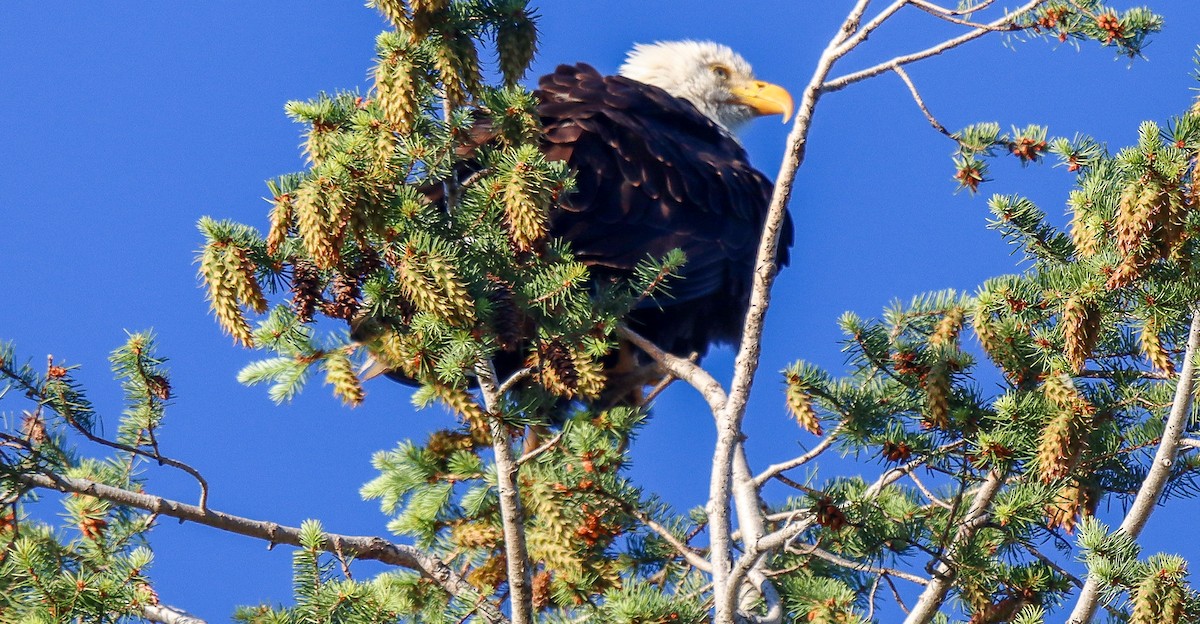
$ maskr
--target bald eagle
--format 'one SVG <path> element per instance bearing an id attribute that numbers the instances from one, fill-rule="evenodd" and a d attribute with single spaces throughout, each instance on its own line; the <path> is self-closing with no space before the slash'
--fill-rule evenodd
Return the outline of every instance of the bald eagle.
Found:
<path id="1" fill-rule="evenodd" d="M 575 258 L 588 266 L 591 279 L 600 282 L 631 277 L 637 265 L 649 257 L 660 258 L 675 248 L 685 252 L 686 261 L 668 296 L 644 300 L 625 320 L 631 328 L 668 352 L 685 357 L 705 354 L 710 345 L 737 342 L 748 306 L 757 247 L 774 185 L 752 165 L 733 132 L 754 117 L 773 114 L 791 115 L 792 97 L 781 87 L 755 79 L 750 64 L 728 47 L 711 42 L 677 41 L 635 46 L 616 76 L 604 76 L 587 64 L 563 65 L 540 79 L 536 95 L 543 132 L 541 147 L 548 159 L 565 162 L 576 178 L 576 190 L 560 200 L 550 213 L 549 236 L 568 242 Z M 793 233 L 790 219 L 785 224 L 776 261 L 786 265 Z M 442 184 L 429 187 L 430 201 L 442 202 Z M 411 383 L 401 372 L 375 369 L 395 379 Z M 488 140 L 488 127 L 475 128 L 482 141 Z M 497 368 L 514 368 L 497 360 Z"/>
<path id="2" fill-rule="evenodd" d="M 630 276 L 638 262 L 679 248 L 687 255 L 680 279 L 672 284 L 671 297 L 646 301 L 626 319 L 631 328 L 670 353 L 704 355 L 711 344 L 737 342 L 748 306 L 757 248 L 772 191 L 772 182 L 750 164 L 745 150 L 732 133 L 755 116 L 791 113 L 792 99 L 784 88 L 755 79 L 751 66 L 729 47 L 710 42 L 678 41 L 635 46 L 616 76 L 603 76 L 587 64 L 564 65 L 540 79 L 536 94 L 544 130 L 543 149 L 548 159 L 565 161 L 574 174 L 578 188 L 551 213 L 550 235 L 568 241 L 577 258 L 589 266 L 593 280 Z M 792 231 L 790 219 L 786 224 L 777 258 L 781 266 L 787 263 Z"/>

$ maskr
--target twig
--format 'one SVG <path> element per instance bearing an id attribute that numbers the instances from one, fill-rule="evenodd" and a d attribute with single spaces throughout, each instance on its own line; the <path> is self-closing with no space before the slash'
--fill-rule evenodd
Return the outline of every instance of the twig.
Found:
<path id="1" fill-rule="evenodd" d="M 58 412 L 71 427 L 94 443 L 135 455 L 152 459 L 161 465 L 167 465 L 183 471 L 191 475 L 198 483 L 200 488 L 199 505 L 202 509 L 207 507 L 208 489 L 208 483 L 198 470 L 181 461 L 159 454 L 156 446 L 154 452 L 149 452 L 139 448 L 103 438 L 94 434 L 85 427 L 80 424 L 73 414 L 69 412 Z"/>
<path id="2" fill-rule="evenodd" d="M 905 620 L 905 624 L 923 624 L 930 621 L 936 614 L 952 585 L 957 573 L 953 566 L 956 562 L 959 549 L 972 539 L 980 528 L 986 524 L 990 517 L 990 507 L 995 497 L 999 492 L 1004 482 L 1004 475 L 998 471 L 992 470 L 977 493 L 965 516 L 958 525 L 958 529 L 945 554 L 935 568 L 932 579 Z"/>
<path id="3" fill-rule="evenodd" d="M 898 590 L 895 585 L 888 576 L 884 575 L 884 579 L 888 584 L 899 607 L 907 614 L 911 614 L 911 610 L 906 606 Z"/>
<path id="4" fill-rule="evenodd" d="M 822 92 L 826 93 L 840 90 L 850 85 L 883 73 L 889 70 L 895 65 L 905 65 L 937 55 L 976 39 L 1008 24 L 1015 23 L 1016 19 L 1043 4 L 1049 0 L 1032 0 L 1003 17 L 961 35 L 915 53 L 899 56 L 866 69 L 842 76 L 824 83 L 821 88 Z"/>
<path id="5" fill-rule="evenodd" d="M 868 592 L 868 611 L 865 618 L 865 621 L 870 622 L 874 621 L 873 617 L 875 610 L 876 595 L 880 582 L 884 575 L 876 575 Z"/>
<path id="6" fill-rule="evenodd" d="M 1014 29 L 1013 25 L 1007 28 L 1003 27 L 993 27 L 989 25 L 975 22 L 957 17 L 961 12 L 948 10 L 925 0 L 909 0 L 910 4 L 923 10 L 933 16 L 948 22 L 960 25 L 991 30 L 995 31 L 1006 32 Z"/>
<path id="7" fill-rule="evenodd" d="M 919 108 L 933 128 L 942 134 L 952 139 L 957 140 L 932 114 L 927 107 L 915 85 L 907 73 L 900 65 L 897 64 L 890 67 L 905 83 L 909 89 L 912 96 Z"/>
<path id="8" fill-rule="evenodd" d="M 618 331 L 621 336 L 628 340 L 648 355 L 675 377 L 683 380 L 702 394 L 715 415 L 727 401 L 724 389 L 708 372 L 692 361 L 666 352 L 650 341 L 622 324 Z"/>
<path id="9" fill-rule="evenodd" d="M 650 404 L 678 378 L 673 373 L 667 373 L 651 390 L 646 396 L 643 401 L 644 404 Z"/>
<path id="10" fill-rule="evenodd" d="M 918 488 L 926 497 L 931 503 L 948 510 L 952 508 L 952 505 L 941 499 L 933 494 L 916 475 L 914 472 L 910 471 L 907 476 L 915 483 Z"/>
<path id="11" fill-rule="evenodd" d="M 508 427 L 499 417 L 500 392 L 495 383 L 496 376 L 494 367 L 489 360 L 476 368 L 477 375 L 486 410 L 491 417 L 492 443 L 497 476 L 498 495 L 504 539 L 508 582 L 511 595 L 512 624 L 533 624 L 532 587 L 532 577 L 525 537 L 524 516 L 517 482 L 519 467 L 513 452 L 513 441 Z"/>
<path id="12" fill-rule="evenodd" d="M 85 479 L 72 478 L 54 473 L 15 473 L 10 478 L 27 486 L 87 495 L 126 506 L 150 511 L 158 515 L 171 517 L 246 536 L 265 540 L 272 544 L 284 544 L 300 546 L 300 528 L 280 525 L 272 522 L 249 519 L 156 496 L 135 492 Z M 377 536 L 353 536 L 325 533 L 325 551 L 333 553 L 337 548 L 360 559 L 373 560 L 418 571 L 453 595 L 461 597 L 473 597 L 479 595 L 475 589 L 441 560 L 412 546 L 394 543 Z M 483 602 L 476 607 L 485 620 L 493 624 L 507 624 L 507 618 L 490 603 Z"/>
<path id="13" fill-rule="evenodd" d="M 534 368 L 527 367 L 519 370 L 512 374 L 508 379 L 503 382 L 497 390 L 497 395 L 502 396 L 512 389 L 516 384 L 532 375 Z"/>
<path id="14" fill-rule="evenodd" d="M 1035 547 L 1031 544 L 1025 543 L 1020 544 L 1031 554 L 1040 561 L 1068 580 L 1077 587 L 1083 588 L 1084 581 L 1079 578 L 1060 566 L 1053 560 L 1042 553 Z"/>
<path id="15" fill-rule="evenodd" d="M 638 520 L 657 534 L 680 554 L 688 564 L 704 572 L 711 572 L 710 563 L 688 545 L 673 534 L 666 528 L 639 509 L 633 508 L 632 513 Z"/>
<path id="16" fill-rule="evenodd" d="M 755 485 L 760 487 L 772 478 L 784 472 L 806 464 L 819 456 L 831 446 L 836 436 L 842 430 L 843 425 L 839 424 L 826 435 L 824 439 L 805 454 L 787 461 L 771 465 L 761 473 L 754 478 Z"/>
<path id="17" fill-rule="evenodd" d="M 1133 538 L 1137 538 L 1147 522 L 1167 483 L 1179 452 L 1180 443 L 1187 426 L 1195 390 L 1195 361 L 1200 345 L 1200 309 L 1193 307 L 1192 317 L 1187 346 L 1173 401 L 1159 445 L 1149 471 L 1118 530 Z M 1100 592 L 1099 584 L 1095 576 L 1089 574 L 1067 624 L 1087 624 L 1094 614 Z"/>
<path id="18" fill-rule="evenodd" d="M 562 438 L 566 431 L 563 429 L 549 440 L 545 443 L 534 449 L 524 454 L 516 461 L 517 465 L 522 465 L 534 459 L 555 446 Z"/>
<path id="19" fill-rule="evenodd" d="M 850 560 L 820 548 L 814 545 L 788 547 L 788 552 L 804 555 L 811 555 L 836 565 L 856 571 L 892 576 L 924 586 L 929 584 L 930 580 L 920 576 L 900 570 L 871 565 L 867 563 Z"/>

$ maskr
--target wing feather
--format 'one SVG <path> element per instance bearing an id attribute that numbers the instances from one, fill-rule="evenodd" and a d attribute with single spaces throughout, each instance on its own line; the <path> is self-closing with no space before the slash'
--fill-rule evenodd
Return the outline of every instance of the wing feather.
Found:
<path id="1" fill-rule="evenodd" d="M 596 279 L 627 276 L 646 257 L 659 257 L 678 247 L 688 256 L 681 280 L 672 285 L 672 297 L 648 301 L 633 316 L 633 322 L 660 346 L 677 353 L 705 352 L 709 343 L 736 341 L 747 306 L 757 245 L 772 189 L 770 180 L 750 165 L 744 149 L 734 138 L 688 103 L 657 88 L 618 76 L 604 77 L 587 64 L 563 65 L 540 81 L 538 95 L 548 157 L 567 162 L 576 175 L 577 188 L 551 216 L 551 234 L 569 241 L 578 258 L 592 266 Z M 785 265 L 793 233 L 788 219 L 777 259 Z"/>

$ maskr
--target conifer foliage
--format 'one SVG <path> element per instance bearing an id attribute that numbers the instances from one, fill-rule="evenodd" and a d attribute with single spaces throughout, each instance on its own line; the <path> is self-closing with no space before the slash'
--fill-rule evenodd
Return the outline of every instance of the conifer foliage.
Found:
<path id="1" fill-rule="evenodd" d="M 534 97 L 519 85 L 536 49 L 536 19 L 524 0 L 373 0 L 390 27 L 378 37 L 369 91 L 326 94 L 285 107 L 302 129 L 307 168 L 269 181 L 269 229 L 203 218 L 199 270 L 216 321 L 237 343 L 268 352 L 238 374 L 244 384 L 267 384 L 270 398 L 287 402 L 317 373 L 351 407 L 370 399 L 359 372 L 369 361 L 416 385 L 414 403 L 445 405 L 459 421 L 373 456 L 378 476 L 361 487 L 362 497 L 377 501 L 396 540 L 332 534 L 314 520 L 293 528 L 208 509 L 208 484 L 193 467 L 163 454 L 158 433 L 174 395 L 151 333 L 133 334 L 111 358 L 127 402 L 111 440 L 69 365 L 26 365 L 10 345 L 0 346 L 1 399 L 23 406 L 0 433 L 0 622 L 177 621 L 184 615 L 161 604 L 151 585 L 148 532 L 162 515 L 293 546 L 293 603 L 239 607 L 235 618 L 248 623 L 409 622 L 815 623 L 889 621 L 903 608 L 909 622 L 1040 623 L 1063 612 L 1077 590 L 1073 621 L 1086 622 L 1102 597 L 1118 619 L 1138 624 L 1200 620 L 1200 597 L 1187 582 L 1186 562 L 1168 553 L 1144 556 L 1135 539 L 1153 506 L 1166 496 L 1194 493 L 1200 463 L 1189 434 L 1200 324 L 1199 109 L 1141 127 L 1137 144 L 1115 151 L 1087 137 L 1055 138 L 1036 124 L 1004 134 L 997 123 L 977 124 L 955 134 L 955 180 L 973 194 L 987 181 L 989 159 L 1009 155 L 1028 165 L 1056 159 L 1075 180 L 1063 229 L 1028 197 L 996 194 L 988 202 L 994 228 L 1024 254 L 1023 272 L 990 279 L 974 293 L 938 291 L 889 307 L 878 320 L 842 315 L 849 372 L 840 378 L 801 360 L 783 370 L 778 416 L 792 418 L 809 452 L 753 473 L 740 445 L 739 370 L 728 390 L 689 360 L 651 353 L 661 366 L 703 393 L 719 426 L 712 501 L 681 513 L 628 479 L 629 451 L 649 409 L 606 394 L 605 359 L 618 341 L 621 319 L 636 303 L 669 287 L 683 254 L 648 259 L 627 283 L 594 283 L 566 245 L 549 237 L 549 211 L 573 188 L 569 171 L 541 156 Z M 978 36 L 995 32 L 1105 45 L 1133 58 L 1161 20 L 1146 8 L 1119 12 L 1096 0 L 1034 2 L 1014 8 L 973 1 L 955 10 L 919 5 Z M 890 70 L 900 74 L 926 110 L 900 61 L 830 80 L 828 70 L 892 14 L 864 21 L 862 1 L 830 45 L 797 124 L 807 124 L 820 94 Z M 168 466 L 196 479 L 198 505 L 151 496 L 137 475 L 146 461 Z M 865 460 L 861 475 L 818 475 L 817 462 L 831 448 Z M 40 520 L 36 490 L 64 491 L 62 528 Z M 1131 509 L 1119 528 L 1111 530 L 1094 517 L 1106 502 Z M 369 579 L 351 573 L 356 558 L 394 566 Z M 1088 563 L 1087 579 L 1073 576 L 1062 563 L 1077 554 Z M 1000 13 L 990 25 L 972 21 L 988 9 Z"/>

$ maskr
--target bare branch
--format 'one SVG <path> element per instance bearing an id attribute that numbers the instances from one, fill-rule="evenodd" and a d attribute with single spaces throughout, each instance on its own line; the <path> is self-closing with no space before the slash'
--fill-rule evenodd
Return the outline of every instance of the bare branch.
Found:
<path id="1" fill-rule="evenodd" d="M 785 471 L 793 469 L 808 463 L 822 454 L 831 446 L 836 436 L 844 426 L 840 423 L 826 435 L 824 439 L 812 449 L 806 453 L 790 460 L 772 465 L 754 478 L 755 485 L 760 487 L 772 478 Z"/>
<path id="2" fill-rule="evenodd" d="M 497 390 L 497 395 L 502 396 L 512 389 L 516 384 L 532 375 L 534 369 L 527 367 L 519 370 L 512 374 L 508 379 L 503 382 Z"/>
<path id="3" fill-rule="evenodd" d="M 165 605 L 147 605 L 143 607 L 142 617 L 151 622 L 156 622 L 162 624 L 207 624 L 204 620 L 194 616 L 184 611 L 177 608 Z"/>
<path id="4" fill-rule="evenodd" d="M 932 493 L 916 475 L 913 471 L 909 471 L 908 476 L 916 485 L 925 497 L 933 504 L 948 510 L 952 509 L 952 505 L 943 500 Z"/>
<path id="5" fill-rule="evenodd" d="M 208 483 L 198 470 L 183 462 L 160 454 L 156 444 L 153 452 L 148 451 L 116 441 L 109 440 L 94 434 L 80 423 L 71 412 L 60 412 L 60 414 L 69 425 L 79 433 L 94 443 L 138 456 L 149 458 L 161 465 L 167 465 L 183 471 L 190 475 L 197 481 L 200 488 L 199 505 L 202 509 L 207 506 L 208 490 Z"/>
<path id="6" fill-rule="evenodd" d="M 86 495 L 128 506 L 246 536 L 265 540 L 272 544 L 300 545 L 300 528 L 279 525 L 273 522 L 249 519 L 160 497 L 126 490 L 85 479 L 72 478 L 53 473 L 15 473 L 10 478 L 26 486 Z M 478 597 L 478 592 L 451 568 L 437 558 L 409 545 L 397 544 L 377 536 L 349 536 L 326 532 L 324 550 L 331 553 L 338 549 L 359 559 L 372 560 L 417 571 L 435 582 L 448 592 L 458 597 L 473 600 Z M 505 624 L 509 621 L 495 606 L 485 601 L 479 601 L 474 608 L 491 624 Z"/>
<path id="7" fill-rule="evenodd" d="M 556 445 L 562 438 L 566 431 L 563 429 L 544 444 L 522 455 L 516 462 L 519 466 L 531 461 Z"/>
<path id="8" fill-rule="evenodd" d="M 1003 17 L 956 37 L 915 53 L 899 56 L 866 69 L 842 76 L 824 83 L 820 89 L 826 93 L 840 90 L 852 84 L 881 74 L 897 65 L 904 65 L 935 56 L 1011 24 L 1015 24 L 1015 20 L 1049 0 L 1032 0 Z"/>
<path id="9" fill-rule="evenodd" d="M 892 576 L 924 586 L 929 584 L 930 580 L 920 576 L 899 570 L 876 566 L 863 562 L 859 562 L 847 559 L 813 545 L 789 546 L 788 552 L 804 555 L 811 555 L 839 566 L 856 571 Z"/>
<path id="10" fill-rule="evenodd" d="M 666 352 L 652 342 L 638 334 L 623 324 L 619 329 L 619 334 L 632 343 L 652 358 L 672 375 L 683 380 L 701 393 L 715 414 L 719 411 L 726 401 L 726 395 L 722 386 L 708 372 L 692 361 Z"/>
<path id="11" fill-rule="evenodd" d="M 1182 437 L 1187 426 L 1195 391 L 1195 361 L 1200 345 L 1200 309 L 1193 308 L 1189 337 L 1173 401 L 1161 439 L 1150 469 L 1118 530 L 1134 538 L 1138 537 L 1162 494 L 1178 455 Z M 1068 624 L 1087 624 L 1094 614 L 1099 597 L 1100 587 L 1095 577 L 1089 574 L 1071 615 L 1067 620 Z"/>
<path id="12" fill-rule="evenodd" d="M 909 3 L 942 20 L 956 24 L 975 28 L 979 28 L 1002 32 L 1007 32 L 1012 28 L 995 27 L 985 24 L 974 22 L 956 16 L 964 14 L 958 11 L 953 11 L 932 3 L 925 0 L 909 0 Z"/>
<path id="13" fill-rule="evenodd" d="M 532 577 L 525 537 L 524 517 L 517 480 L 520 467 L 513 452 L 513 438 L 508 427 L 499 416 L 500 393 L 495 383 L 496 376 L 493 364 L 489 361 L 477 367 L 477 375 L 482 396 L 491 421 L 493 454 L 497 473 L 497 486 L 504 540 L 508 582 L 511 595 L 512 624 L 532 624 L 534 620 L 532 601 Z"/>
<path id="14" fill-rule="evenodd" d="M 690 565 L 704 572 L 712 572 L 709 562 L 687 544 L 678 538 L 665 527 L 639 509 L 634 508 L 630 510 L 637 519 L 657 534 L 674 548 L 685 560 Z"/>
<path id="15" fill-rule="evenodd" d="M 957 140 L 932 114 L 927 107 L 914 83 L 903 68 L 899 65 L 893 65 L 891 68 L 905 83 L 908 87 L 913 98 L 923 114 L 935 130 L 944 135 L 952 139 Z"/>

